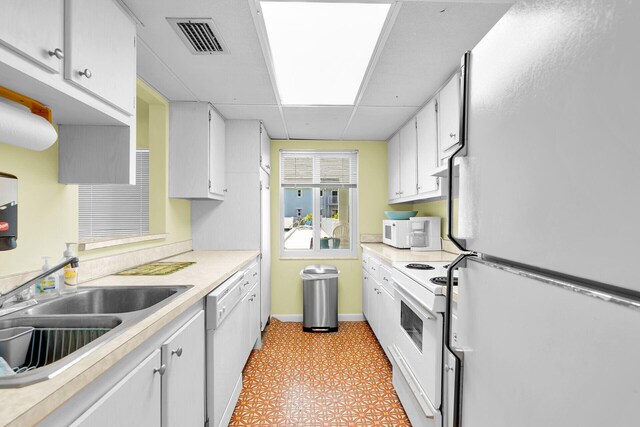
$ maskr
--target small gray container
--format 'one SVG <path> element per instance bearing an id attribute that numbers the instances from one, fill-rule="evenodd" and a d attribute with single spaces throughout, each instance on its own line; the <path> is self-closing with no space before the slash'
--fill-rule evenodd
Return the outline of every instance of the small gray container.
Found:
<path id="1" fill-rule="evenodd" d="M 20 367 L 24 364 L 27 354 L 28 349 L 30 344 L 34 328 L 32 327 L 13 327 L 15 328 L 0 329 L 0 357 L 4 358 L 8 365 L 12 368 Z"/>
<path id="2" fill-rule="evenodd" d="M 306 332 L 336 332 L 338 329 L 338 281 L 339 271 L 335 266 L 329 265 L 309 265 L 300 272 L 300 275 L 303 280 L 303 330 Z"/>

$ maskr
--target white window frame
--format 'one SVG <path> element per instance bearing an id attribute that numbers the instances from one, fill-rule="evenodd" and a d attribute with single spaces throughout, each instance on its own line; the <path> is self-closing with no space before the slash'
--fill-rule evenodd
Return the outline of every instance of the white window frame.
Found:
<path id="1" fill-rule="evenodd" d="M 358 258 L 359 253 L 358 248 L 358 224 L 357 220 L 358 216 L 358 188 L 349 188 L 349 213 L 350 249 L 320 249 L 321 230 L 320 225 L 320 194 L 321 188 L 312 188 L 301 185 L 300 188 L 311 189 L 312 193 L 313 237 L 313 249 L 304 250 L 296 249 L 285 249 L 284 230 L 284 199 L 285 187 L 282 187 L 279 176 L 280 204 L 279 214 L 280 218 L 279 222 L 280 256 L 281 259 L 351 259 Z M 356 153 L 356 161 L 359 162 L 359 156 L 357 150 L 305 150 L 310 154 L 331 152 Z M 303 150 L 281 150 L 281 152 L 299 152 Z M 280 168 L 282 168 L 282 156 L 279 156 Z M 323 188 L 333 188 L 329 183 Z"/>

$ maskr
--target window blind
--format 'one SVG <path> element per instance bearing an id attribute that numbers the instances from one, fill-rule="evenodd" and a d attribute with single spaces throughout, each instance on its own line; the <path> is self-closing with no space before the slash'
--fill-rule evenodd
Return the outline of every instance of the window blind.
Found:
<path id="1" fill-rule="evenodd" d="M 79 238 L 87 238 L 146 234 L 149 230 L 149 154 L 148 150 L 136 150 L 136 185 L 113 184 L 97 185 L 79 185 Z"/>
<path id="2" fill-rule="evenodd" d="M 280 175 L 281 187 L 309 187 L 356 188 L 358 171 L 357 158 L 357 152 L 353 151 L 281 151 Z"/>

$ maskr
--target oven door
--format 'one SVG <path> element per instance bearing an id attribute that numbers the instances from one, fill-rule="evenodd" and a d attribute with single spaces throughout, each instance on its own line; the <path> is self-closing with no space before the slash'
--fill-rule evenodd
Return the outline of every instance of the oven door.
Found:
<path id="1" fill-rule="evenodd" d="M 396 345 L 397 349 L 420 386 L 425 392 L 431 404 L 436 408 L 440 408 L 441 398 L 441 376 L 443 325 L 443 319 L 441 314 L 432 312 L 423 304 L 414 297 L 395 280 L 396 301 L 399 306 L 399 322 L 396 326 Z"/>

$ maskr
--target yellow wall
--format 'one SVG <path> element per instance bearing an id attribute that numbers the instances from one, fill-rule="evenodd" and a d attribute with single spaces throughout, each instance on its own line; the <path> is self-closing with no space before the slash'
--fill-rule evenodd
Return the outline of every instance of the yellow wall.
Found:
<path id="1" fill-rule="evenodd" d="M 42 255 L 50 255 L 56 262 L 62 255 L 65 242 L 78 242 L 78 186 L 58 184 L 57 144 L 42 152 L 28 150 L 0 143 L 0 171 L 18 176 L 18 246 L 16 250 L 0 252 L 0 276 L 40 269 Z M 190 239 L 190 201 L 168 199 L 168 101 L 141 81 L 137 81 L 138 103 L 142 103 L 141 113 L 137 118 L 137 133 L 141 140 L 140 146 L 150 146 L 150 202 L 151 206 L 150 219 L 151 231 L 170 233 L 166 239 L 79 253 L 81 260 L 120 253 L 135 249 L 141 249 Z"/>
<path id="2" fill-rule="evenodd" d="M 399 205 L 389 206 L 387 202 L 387 141 L 325 141 L 271 140 L 272 171 L 271 176 L 271 206 L 272 248 L 272 311 L 275 315 L 282 314 L 302 314 L 302 288 L 299 273 L 304 266 L 316 263 L 327 263 L 337 266 L 340 271 L 339 288 L 339 313 L 353 314 L 362 312 L 361 303 L 361 256 L 356 259 L 280 259 L 280 234 L 279 151 L 283 149 L 358 150 L 359 154 L 358 207 L 358 234 L 380 234 L 385 210 L 410 210 L 411 205 Z"/>

